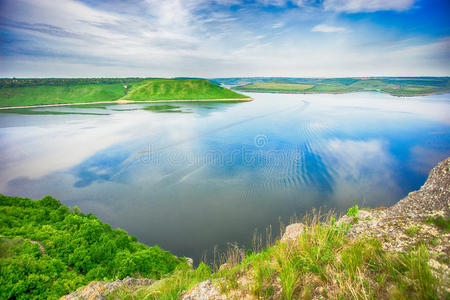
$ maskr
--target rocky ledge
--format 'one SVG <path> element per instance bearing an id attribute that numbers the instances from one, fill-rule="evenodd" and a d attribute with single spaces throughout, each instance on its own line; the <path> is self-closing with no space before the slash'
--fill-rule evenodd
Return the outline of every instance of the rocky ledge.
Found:
<path id="1" fill-rule="evenodd" d="M 450 234 L 440 229 L 429 222 L 430 218 L 434 219 L 438 217 L 448 218 L 450 214 L 450 156 L 432 169 L 424 185 L 417 191 L 411 192 L 407 196 L 391 207 L 365 210 L 360 210 L 355 217 L 342 216 L 337 223 L 348 223 L 352 224 L 347 234 L 353 238 L 364 236 L 377 238 L 381 241 L 383 249 L 388 251 L 403 252 L 420 243 L 425 243 L 432 256 L 428 263 L 435 275 L 443 278 L 443 284 L 442 288 L 450 294 L 450 269 L 448 265 L 440 262 L 449 257 L 450 251 Z M 227 299 L 234 298 L 221 294 L 216 284 L 211 279 L 198 284 L 184 295 L 183 300 L 198 300 Z M 286 242 L 293 240 L 307 228 L 301 223 L 288 225 L 282 237 L 281 242 Z M 245 298 L 249 295 L 239 295 L 239 298 Z"/>
<path id="2" fill-rule="evenodd" d="M 105 299 L 104 295 L 113 291 L 125 285 L 131 287 L 152 285 L 155 281 L 151 279 L 138 279 L 127 277 L 122 280 L 115 280 L 117 281 L 107 283 L 99 281 L 92 282 L 88 285 L 79 289 L 71 294 L 61 297 L 60 300 L 71 300 L 82 299 L 97 300 L 101 300 Z"/>
<path id="3" fill-rule="evenodd" d="M 440 229 L 429 222 L 430 218 L 434 219 L 440 216 L 447 219 L 450 215 L 450 157 L 437 165 L 430 173 L 427 180 L 420 190 L 409 193 L 406 197 L 393 206 L 388 208 L 371 209 L 358 211 L 356 217 L 343 216 L 337 223 L 351 223 L 352 225 L 348 231 L 348 235 L 355 238 L 363 236 L 376 238 L 381 241 L 383 249 L 389 251 L 402 252 L 420 243 L 425 243 L 432 257 L 428 262 L 433 272 L 443 278 L 443 284 L 442 288 L 450 294 L 450 270 L 447 264 L 438 262 L 448 259 L 450 252 L 450 234 Z M 126 278 L 109 283 L 101 282 L 94 282 L 60 299 L 66 300 L 79 299 L 105 299 L 103 295 L 123 286 L 141 286 L 153 284 L 155 280 Z M 213 280 L 209 279 L 196 285 L 181 298 L 185 300 L 198 300 L 253 299 L 255 298 L 238 290 L 232 291 L 227 295 L 222 294 Z M 281 242 L 286 243 L 295 239 L 305 230 L 306 226 L 300 223 L 288 225 L 282 237 Z M 245 286 L 248 279 L 248 274 L 243 274 L 238 280 L 239 285 Z M 281 298 L 281 287 L 275 290 L 274 298 Z"/>

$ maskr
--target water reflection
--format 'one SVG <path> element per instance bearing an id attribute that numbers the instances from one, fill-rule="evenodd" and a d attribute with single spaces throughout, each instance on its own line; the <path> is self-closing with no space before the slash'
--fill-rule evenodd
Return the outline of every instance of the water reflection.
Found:
<path id="1" fill-rule="evenodd" d="M 256 101 L 245 103 L 192 103 L 108 105 L 52 108 L 51 111 L 69 114 L 41 115 L 0 114 L 0 193 L 38 198 L 50 194 L 69 205 L 77 205 L 85 211 L 97 214 L 102 220 L 125 229 L 147 244 L 157 244 L 177 254 L 199 258 L 204 250 L 214 245 L 234 241 L 249 245 L 253 230 L 271 224 L 278 228 L 278 217 L 287 218 L 294 213 L 301 214 L 314 207 L 324 206 L 342 210 L 356 203 L 362 206 L 389 205 L 422 184 L 428 171 L 436 162 L 450 155 L 450 95 L 403 99 L 380 94 L 304 95 L 252 94 Z"/>

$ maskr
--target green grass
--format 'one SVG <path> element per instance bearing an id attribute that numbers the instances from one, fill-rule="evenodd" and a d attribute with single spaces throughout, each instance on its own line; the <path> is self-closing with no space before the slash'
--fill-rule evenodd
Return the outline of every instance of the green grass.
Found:
<path id="1" fill-rule="evenodd" d="M 94 83 L 79 85 L 55 86 L 44 85 L 38 86 L 14 87 L 4 87 L 0 88 L 0 107 L 40 105 L 76 103 L 105 102 L 114 101 L 122 99 L 138 101 L 145 100 L 175 100 L 198 99 L 230 99 L 249 98 L 235 92 L 212 83 L 204 79 L 151 79 L 129 84 L 125 83 L 110 84 Z"/>
<path id="2" fill-rule="evenodd" d="M 313 85 L 303 84 L 282 83 L 274 82 L 255 82 L 255 83 L 240 87 L 240 90 L 249 91 L 255 90 L 262 91 L 268 91 L 289 92 L 298 92 L 303 91 L 309 89 L 313 87 Z"/>
<path id="3" fill-rule="evenodd" d="M 404 233 L 410 236 L 414 236 L 420 231 L 420 227 L 416 226 L 411 226 L 411 227 L 404 230 Z"/>
<path id="4" fill-rule="evenodd" d="M 141 82 L 131 87 L 127 95 L 122 98 L 126 100 L 142 101 L 155 100 L 180 100 L 203 99 L 230 99 L 249 98 L 245 96 L 214 84 L 207 80 L 203 79 L 186 79 L 180 80 L 158 79 L 154 79 Z"/>
<path id="5" fill-rule="evenodd" d="M 429 218 L 426 223 L 433 224 L 439 228 L 445 233 L 449 233 L 450 231 L 450 217 L 444 218 L 441 216 L 440 216 L 436 218 Z"/>
<path id="6" fill-rule="evenodd" d="M 258 299 L 415 299 L 445 299 L 448 295 L 444 290 L 439 288 L 443 282 L 433 274 L 428 264 L 430 257 L 425 245 L 421 244 L 403 253 L 384 251 L 379 240 L 362 236 L 352 240 L 346 234 L 348 227 L 344 225 L 338 225 L 330 215 L 325 218 L 314 217 L 306 221 L 306 230 L 294 241 L 283 242 L 277 241 L 269 247 L 257 253 L 253 251 L 245 251 L 232 246 L 227 255 L 227 267 L 219 270 L 216 265 L 212 267 L 217 272 L 210 274 L 202 271 L 206 266 L 202 264 L 197 270 L 182 269 L 166 277 L 161 283 L 148 287 L 131 290 L 125 287 L 115 291 L 109 295 L 109 299 L 180 299 L 181 295 L 197 283 L 207 279 L 216 280 L 216 287 L 230 299 L 236 299 L 249 294 Z M 358 209 L 356 206 L 349 210 L 348 216 L 355 218 Z M 199 271 L 203 276 L 194 276 Z M 246 253 L 245 258 L 240 255 Z M 244 277 L 246 281 L 239 281 Z M 241 257 L 237 262 L 236 257 Z"/>
<path id="7" fill-rule="evenodd" d="M 380 78 L 329 78 L 325 79 L 303 78 L 278 78 L 271 80 L 256 78 L 254 82 L 245 85 L 234 87 L 233 89 L 242 91 L 261 92 L 303 93 L 307 94 L 314 93 L 344 93 L 368 91 L 384 92 L 396 96 L 410 96 L 427 95 L 437 93 L 446 93 L 450 92 L 450 80 L 448 77 L 436 78 L 428 78 L 424 77 L 412 78 L 395 78 L 384 77 Z M 215 81 L 221 82 L 219 79 Z"/>
<path id="8" fill-rule="evenodd" d="M 126 286 L 113 292 L 106 296 L 106 299 L 140 299 L 159 300 L 180 299 L 179 296 L 185 291 L 193 287 L 197 283 L 201 282 L 211 277 L 211 271 L 209 267 L 202 263 L 194 270 L 185 265 L 181 265 L 169 276 L 167 276 L 156 282 L 153 285 L 135 288 L 131 288 Z"/>
<path id="9" fill-rule="evenodd" d="M 126 94 L 126 90 L 123 86 L 123 84 L 88 84 L 90 85 L 66 86 L 46 86 L 26 87 L 4 88 L 0 88 L 0 107 L 17 106 L 25 106 L 51 104 L 78 103 L 83 103 L 105 101 L 111 101 L 118 100 Z"/>

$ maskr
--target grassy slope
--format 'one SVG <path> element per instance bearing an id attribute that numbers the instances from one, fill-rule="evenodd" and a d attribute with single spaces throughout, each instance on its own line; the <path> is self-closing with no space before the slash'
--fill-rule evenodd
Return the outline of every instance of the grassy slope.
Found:
<path id="1" fill-rule="evenodd" d="M 203 79 L 185 79 L 181 80 L 159 79 L 152 79 L 139 82 L 133 82 L 128 90 L 124 87 L 125 83 L 113 84 L 92 84 L 65 86 L 45 86 L 2 88 L 0 90 L 0 107 L 38 105 L 49 104 L 82 103 L 105 101 L 115 101 L 120 99 L 133 100 L 152 100 L 193 99 L 209 99 L 248 98 L 228 89 L 221 87 Z"/>
<path id="2" fill-rule="evenodd" d="M 420 243 L 406 252 L 389 252 L 383 249 L 379 240 L 362 236 L 355 239 L 349 238 L 346 234 L 349 224 L 337 225 L 331 217 L 319 223 L 318 218 L 312 218 L 304 232 L 292 242 L 277 242 L 261 252 L 258 245 L 254 251 L 232 248 L 223 262 L 227 263 L 226 269 L 213 266 L 215 273 L 208 272 L 208 268 L 202 263 L 196 270 L 180 268 L 156 284 L 148 287 L 133 289 L 125 287 L 113 292 L 106 299 L 179 299 L 184 292 L 191 289 L 196 283 L 209 279 L 216 280 L 216 287 L 231 299 L 241 299 L 250 296 L 256 299 L 431 299 L 443 299 L 447 296 L 445 290 L 437 288 L 441 285 L 440 279 L 434 276 L 428 264 L 430 256 L 425 245 Z M 446 220 L 441 227 L 448 228 L 450 220 Z M 357 212 L 349 210 L 349 216 L 355 216 Z"/>
<path id="3" fill-rule="evenodd" d="M 313 85 L 303 84 L 284 83 L 272 82 L 256 82 L 252 84 L 247 86 L 243 86 L 241 90 L 259 90 L 263 91 L 265 90 L 269 91 L 274 90 L 286 92 L 294 92 L 303 91 L 309 89 L 313 87 Z"/>
<path id="4" fill-rule="evenodd" d="M 136 238 L 128 235 L 124 230 L 112 228 L 91 214 L 85 215 L 76 208 L 72 211 L 58 201 L 48 196 L 36 201 L 24 198 L 4 196 L 0 194 L 0 299 L 57 299 L 94 280 L 104 280 L 108 281 L 129 276 L 140 276 L 158 279 L 163 275 L 173 271 L 178 265 L 185 265 L 184 259 L 178 258 L 156 246 L 150 247 L 137 242 Z M 40 242 L 45 252 L 39 249 Z"/>
<path id="5" fill-rule="evenodd" d="M 317 93 L 345 93 L 361 91 L 382 91 L 397 96 L 411 96 L 450 92 L 450 80 L 447 78 L 358 78 L 302 79 L 297 79 L 287 78 L 261 82 L 255 82 L 246 85 L 235 87 L 236 90 L 260 92 Z"/>
<path id="6" fill-rule="evenodd" d="M 247 97 L 212 83 L 210 81 L 203 79 L 189 79 L 179 80 L 157 79 L 149 80 L 134 85 L 123 99 L 128 100 L 140 101 L 151 100 L 170 100 L 175 99 L 179 100 L 188 99 L 228 99 L 247 98 Z"/>
<path id="7" fill-rule="evenodd" d="M 103 101 L 112 101 L 117 100 L 126 94 L 126 90 L 123 86 L 123 84 L 87 84 L 89 85 L 63 86 L 45 86 L 27 87 L 5 88 L 0 89 L 0 107 L 37 105 L 46 104 L 81 103 Z"/>

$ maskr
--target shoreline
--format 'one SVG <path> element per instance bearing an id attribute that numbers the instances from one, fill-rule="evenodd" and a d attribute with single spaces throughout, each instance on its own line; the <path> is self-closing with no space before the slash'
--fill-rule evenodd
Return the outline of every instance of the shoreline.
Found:
<path id="1" fill-rule="evenodd" d="M 250 97 L 245 98 L 234 98 L 212 99 L 183 99 L 153 100 L 125 100 L 125 99 L 110 101 L 83 102 L 71 103 L 49 104 L 32 105 L 24 106 L 16 106 L 0 107 L 0 110 L 15 109 L 33 108 L 56 107 L 62 106 L 81 105 L 104 104 L 125 104 L 148 103 L 153 103 L 176 102 L 247 102 L 255 100 Z"/>
<path id="2" fill-rule="evenodd" d="M 398 95 L 383 91 L 379 90 L 380 91 L 372 91 L 368 90 L 356 91 L 333 92 L 315 92 L 293 91 L 281 91 L 269 90 L 265 91 L 261 90 L 242 90 L 238 89 L 230 88 L 231 90 L 239 92 L 258 93 L 284 94 L 300 94 L 305 95 L 322 94 L 339 95 L 343 94 L 360 93 L 365 93 L 365 92 L 369 93 L 373 92 L 374 93 L 386 94 L 394 97 L 405 98 L 436 95 L 441 95 L 450 93 L 446 91 L 444 92 L 437 92 L 425 93 L 409 95 L 403 94 L 405 95 Z"/>

